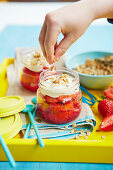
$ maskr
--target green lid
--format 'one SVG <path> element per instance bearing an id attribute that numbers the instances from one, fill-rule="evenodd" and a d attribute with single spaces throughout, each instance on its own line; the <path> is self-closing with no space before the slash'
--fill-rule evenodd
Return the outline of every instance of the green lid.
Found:
<path id="1" fill-rule="evenodd" d="M 0 100 L 0 117 L 4 117 L 16 114 L 17 113 L 22 111 L 26 106 L 24 102 L 24 98 L 20 96 L 8 96 L 4 97 L 1 97 Z"/>

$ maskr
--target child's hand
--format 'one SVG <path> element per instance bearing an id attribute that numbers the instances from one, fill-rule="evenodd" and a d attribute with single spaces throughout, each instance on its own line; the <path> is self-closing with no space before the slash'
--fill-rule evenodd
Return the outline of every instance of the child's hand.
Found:
<path id="1" fill-rule="evenodd" d="M 113 0 L 109 0 L 109 2 L 105 0 L 81 0 L 83 1 L 76 2 L 52 12 L 47 14 L 41 31 L 40 33 L 39 40 L 43 53 L 49 63 L 52 64 L 54 60 L 54 56 L 55 56 L 55 60 L 58 60 L 74 42 L 83 34 L 94 19 L 99 18 L 104 16 L 109 17 L 113 15 L 113 10 L 112 4 L 113 6 Z M 57 40 L 58 36 L 61 32 L 64 36 L 64 37 L 59 44 L 57 44 Z M 110 11 L 109 7 L 110 9 L 111 7 L 111 12 L 109 16 L 106 11 Z M 110 1 L 111 5 L 109 3 Z"/>
<path id="2" fill-rule="evenodd" d="M 59 9 L 46 15 L 44 23 L 42 29 L 40 33 L 39 40 L 43 53 L 49 63 L 52 64 L 55 56 L 55 58 L 57 61 L 75 41 L 83 34 L 93 20 L 94 19 L 94 15 L 92 9 L 90 5 L 85 3 L 79 2 L 75 3 L 73 3 L 70 5 Z M 64 36 L 64 37 L 61 42 L 57 45 L 57 41 L 58 35 L 61 33 L 61 31 Z"/>

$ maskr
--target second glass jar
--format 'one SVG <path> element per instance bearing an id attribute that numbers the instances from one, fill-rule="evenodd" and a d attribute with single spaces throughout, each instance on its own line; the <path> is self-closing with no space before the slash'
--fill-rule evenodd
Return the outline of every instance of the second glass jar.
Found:
<path id="1" fill-rule="evenodd" d="M 35 48 L 30 48 L 27 50 L 22 51 L 20 55 L 21 59 L 21 64 L 20 77 L 20 81 L 23 87 L 31 91 L 37 91 L 37 90 L 39 86 L 39 77 L 41 72 L 45 69 L 49 68 L 49 64 L 48 64 L 43 56 L 41 51 L 39 49 Z"/>

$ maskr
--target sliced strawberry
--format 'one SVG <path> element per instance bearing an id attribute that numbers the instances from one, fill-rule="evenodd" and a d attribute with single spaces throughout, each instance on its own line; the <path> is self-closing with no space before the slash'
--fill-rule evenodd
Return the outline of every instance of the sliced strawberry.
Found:
<path id="1" fill-rule="evenodd" d="M 101 115 L 104 117 L 108 116 L 113 114 L 113 101 L 106 99 L 104 99 L 101 101 L 100 102 L 98 105 L 98 109 Z"/>
<path id="2" fill-rule="evenodd" d="M 21 77 L 21 83 L 23 86 L 24 87 L 29 90 L 32 91 L 37 91 L 37 90 L 39 86 L 38 83 L 39 85 L 39 79 L 40 73 L 37 73 L 30 70 L 24 67 L 23 70 Z"/>
<path id="3" fill-rule="evenodd" d="M 108 115 L 110 116 L 105 117 L 102 122 L 100 126 L 100 129 L 103 131 L 113 131 L 113 115 Z"/>
<path id="4" fill-rule="evenodd" d="M 48 67 L 44 66 L 46 67 L 43 67 L 44 70 L 48 69 Z"/>
<path id="5" fill-rule="evenodd" d="M 29 75 L 38 76 L 40 75 L 40 72 L 36 72 L 32 71 L 25 67 L 23 68 L 23 72 L 29 74 Z"/>
<path id="6" fill-rule="evenodd" d="M 31 91 L 36 92 L 39 86 L 37 85 L 39 84 L 37 84 L 33 86 L 32 86 L 29 84 L 25 83 L 21 81 L 22 86 L 27 89 Z"/>
<path id="7" fill-rule="evenodd" d="M 112 99 L 113 101 L 113 86 L 110 86 L 110 87 L 106 89 L 103 91 L 106 98 Z"/>
<path id="8" fill-rule="evenodd" d="M 54 103 L 58 102 L 58 99 L 56 98 L 51 97 L 47 95 L 45 96 L 44 97 L 45 101 L 48 103 Z"/>
<path id="9" fill-rule="evenodd" d="M 81 110 L 77 108 L 72 110 L 66 111 L 62 111 L 61 113 L 60 108 L 61 107 L 57 107 L 53 108 L 55 107 L 50 107 L 48 111 L 46 110 L 47 111 L 42 110 L 44 109 L 38 108 L 38 112 L 42 118 L 48 122 L 56 124 L 60 124 L 69 122 L 73 120 L 77 117 L 79 116 Z"/>
<path id="10" fill-rule="evenodd" d="M 63 95 L 58 97 L 59 102 L 65 102 L 63 103 L 68 102 L 73 100 L 78 97 L 77 96 L 76 94 L 75 94 L 71 94 L 73 95 Z"/>
<path id="11" fill-rule="evenodd" d="M 52 104 L 48 105 L 48 109 L 47 107 L 46 110 L 42 104 L 38 105 L 38 111 L 41 116 L 48 122 L 56 124 L 66 123 L 71 121 L 75 119 L 79 115 L 81 110 L 81 106 L 78 107 L 74 107 L 74 105 L 73 100 L 72 102 L 63 104 L 64 103 L 50 103 Z"/>
<path id="12" fill-rule="evenodd" d="M 73 110 L 74 106 L 73 107 L 73 102 L 69 102 L 69 103 L 62 104 L 62 110 L 66 111 L 67 110 Z"/>
<path id="13" fill-rule="evenodd" d="M 59 112 L 61 112 L 69 110 L 73 110 L 74 106 L 73 107 L 73 102 L 68 102 L 70 103 L 64 103 L 66 104 L 60 103 L 52 103 L 52 105 L 50 105 L 54 108 L 55 112 L 57 110 Z"/>

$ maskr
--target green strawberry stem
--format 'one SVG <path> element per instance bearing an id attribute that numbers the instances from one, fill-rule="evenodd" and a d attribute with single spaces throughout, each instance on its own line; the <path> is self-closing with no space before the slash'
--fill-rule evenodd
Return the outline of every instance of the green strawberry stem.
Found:
<path id="1" fill-rule="evenodd" d="M 103 94 L 100 94 L 100 97 L 103 99 L 107 99 L 113 101 L 112 99 L 108 98 Z"/>

